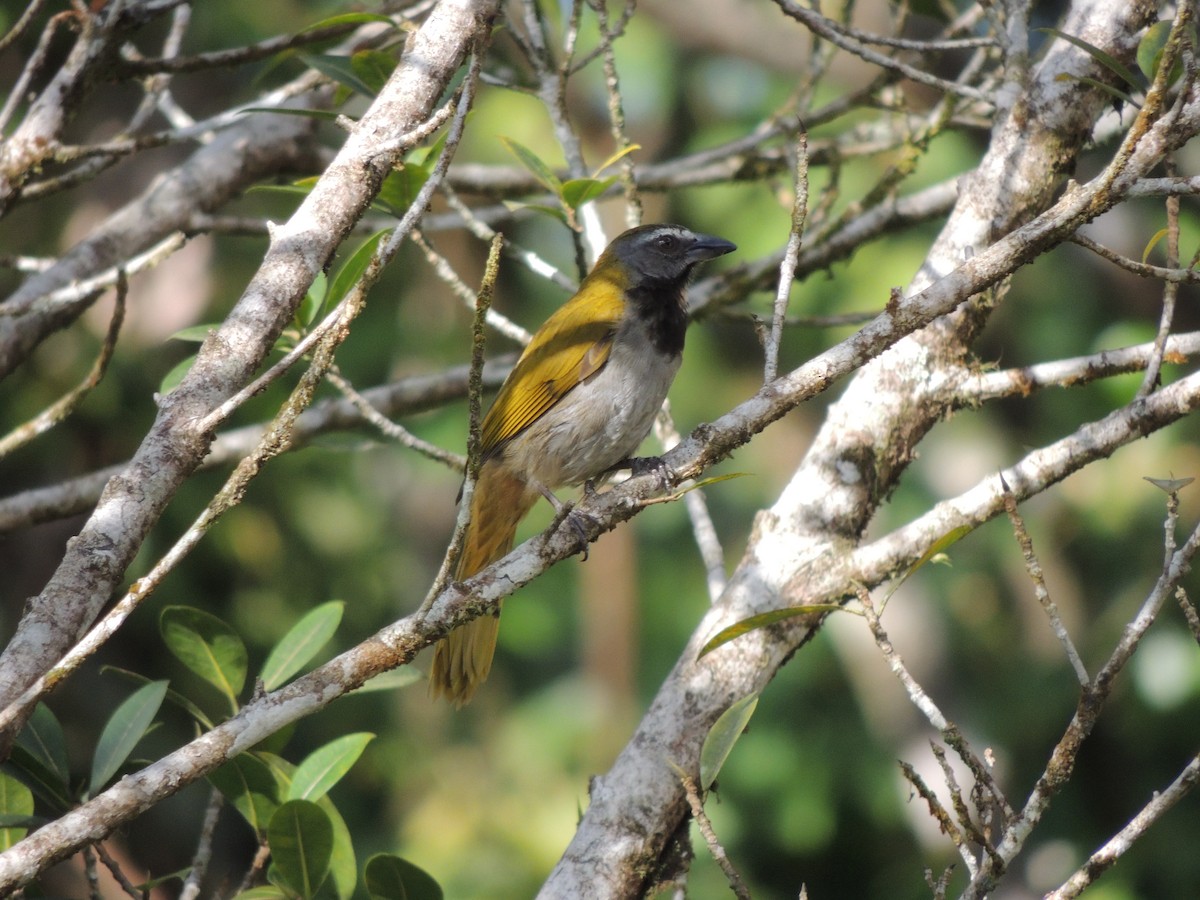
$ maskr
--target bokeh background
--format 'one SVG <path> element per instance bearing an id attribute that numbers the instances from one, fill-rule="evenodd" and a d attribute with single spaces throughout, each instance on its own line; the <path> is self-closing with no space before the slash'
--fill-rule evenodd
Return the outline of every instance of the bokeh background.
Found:
<path id="1" fill-rule="evenodd" d="M 277 740 L 289 760 L 347 731 L 379 735 L 333 795 L 354 836 L 359 858 L 394 850 L 434 874 L 450 897 L 530 897 L 570 839 L 591 776 L 608 768 L 708 604 L 703 573 L 682 503 L 655 506 L 599 542 L 587 562 L 564 562 L 506 602 L 496 667 L 484 691 L 461 713 L 429 701 L 422 686 L 346 698 Z M 49 700 L 66 727 L 77 770 L 85 774 L 100 726 L 131 687 L 105 665 L 162 679 L 215 712 L 219 705 L 164 649 L 156 618 L 166 604 L 194 604 L 234 624 L 251 648 L 251 668 L 307 609 L 334 598 L 347 604 L 330 656 L 418 606 L 440 563 L 453 526 L 459 475 L 366 431 L 335 434 L 271 462 L 247 494 L 100 655 Z M 938 782 L 928 727 L 908 703 L 857 617 L 837 614 L 768 687 L 709 804 L 716 831 L 757 897 L 860 897 L 925 898 L 925 867 L 939 873 L 956 858 L 897 770 L 898 756 Z M 1035 600 L 1007 521 L 994 521 L 952 547 L 949 566 L 926 566 L 890 600 L 884 624 L 917 676 L 978 747 L 989 747 L 1014 804 L 1028 792 L 1076 703 L 1073 676 Z M 643 0 L 616 49 L 636 161 L 661 161 L 745 135 L 789 99 L 806 67 L 810 38 L 768 2 Z M 1142 479 L 1200 473 L 1196 423 L 1190 419 L 1072 477 L 1024 509 L 1052 593 L 1087 662 L 1098 665 L 1160 569 L 1165 496 Z M 133 281 L 126 327 L 108 376 L 67 423 L 0 463 L 0 495 L 6 496 L 128 459 L 152 420 L 160 380 L 194 348 L 169 336 L 183 327 L 221 320 L 257 267 L 266 239 L 235 234 L 198 236 L 165 264 Z M 1200 654 L 1173 607 L 1153 629 L 1033 848 L 996 897 L 1029 898 L 1056 884 L 1194 755 L 1200 698 Z M 1161 290 L 1067 245 L 1020 271 L 979 345 L 980 362 L 1008 367 L 1152 339 Z M 1137 375 L 966 410 L 935 430 L 872 528 L 883 533 L 1133 395 Z M 337 362 L 359 389 L 468 361 L 471 315 L 409 246 L 376 289 Z M 757 390 L 763 360 L 750 315 L 769 316 L 770 292 L 754 292 L 726 313 L 695 322 L 670 405 L 682 431 L 716 417 Z M 646 221 L 671 220 L 736 241 L 739 252 L 708 267 L 711 274 L 777 250 L 787 238 L 790 196 L 785 176 L 682 188 L 646 197 Z M 17 208 L 0 223 L 0 255 L 55 256 L 188 151 L 165 147 L 114 167 L 81 188 Z M 712 474 L 743 473 L 706 491 L 729 567 L 736 565 L 757 511 L 775 500 L 820 422 L 827 398 L 817 398 L 763 433 Z M 914 275 L 940 221 L 884 237 L 794 287 L 791 311 L 803 317 L 875 311 Z M 1200 816 L 1187 800 L 1088 895 L 1108 900 L 1193 896 L 1200 881 Z M 0 432 L 26 420 L 74 385 L 91 366 L 112 309 L 107 297 L 80 323 L 52 337 L 0 389 Z M 496 86 L 481 89 L 458 161 L 513 167 L 500 137 L 515 139 L 557 166 L 562 160 L 547 114 L 535 98 Z M 229 47 L 289 30 L 343 9 L 337 2 L 197 3 L 184 52 Z M 82 518 L 73 517 L 0 537 L 0 637 L 11 634 L 24 598 L 40 590 Z M 157 875 L 187 866 L 208 793 L 197 783 L 143 816 L 121 838 L 135 861 Z M 197 118 L 300 70 L 297 62 L 176 77 L 175 96 Z M 971 170 L 986 143 L 986 130 L 960 127 L 936 138 L 901 193 Z M 128 577 L 144 573 L 193 520 L 228 473 L 196 474 L 173 501 Z M 591 164 L 612 153 L 601 73 L 595 64 L 575 79 L 570 110 Z M 504 266 L 496 308 L 532 329 L 566 294 L 514 264 Z M 1089 233 L 1135 259 L 1164 221 L 1161 203 L 1144 201 L 1100 219 Z M 527 212 L 503 223 L 503 231 L 574 275 L 572 245 L 561 223 Z M 112 135 L 138 97 L 101 90 L 73 128 L 80 143 Z M 402 422 L 421 437 L 461 452 L 468 420 L 464 400 Z M 250 830 L 226 810 L 216 867 L 235 884 L 254 850 Z M 787 331 L 781 366 L 785 370 L 845 337 L 851 328 L 800 326 Z M 463 231 L 429 233 L 469 283 L 478 283 L 487 247 Z M 861 195 L 896 158 L 884 152 L 844 161 L 836 209 Z M 873 72 L 842 56 L 817 90 L 817 105 L 864 83 Z M 724 878 L 699 842 L 688 895 L 701 900 L 728 895 Z M 226 213 L 282 219 L 296 201 L 267 192 L 247 194 Z M 187 717 L 170 710 L 140 756 L 147 759 L 191 736 Z M 239 410 L 231 427 L 269 418 L 288 388 L 280 384 Z M 0 53 L 0 84 L 12 85 L 29 46 Z M 867 110 L 814 130 L 812 140 L 870 123 Z M 1196 328 L 1195 289 L 1183 287 L 1178 329 Z M 1196 212 L 1183 203 L 1184 257 L 1197 248 Z M 624 227 L 620 199 L 600 204 L 610 235 Z M 1183 522 L 1196 521 L 1195 488 L 1183 491 Z M 548 508 L 531 515 L 521 534 L 533 534 L 549 520 Z M 812 169 L 813 200 L 830 181 L 826 168 Z M 0 267 L 0 294 L 20 283 L 12 267 Z M 914 16 L 915 34 L 937 28 L 937 16 Z M 23 3 L 5 0 L 0 26 L 8 26 Z M 855 24 L 884 28 L 885 21 L 864 8 Z M 595 43 L 593 19 L 586 15 L 581 47 Z M 517 349 L 493 334 L 489 356 Z M 1100 146 L 1084 164 L 1095 169 L 1112 149 Z M 491 64 L 504 67 L 506 48 L 498 37 Z M 1058 4 L 1042 3 L 1038 15 L 1053 23 Z M 68 895 L 79 883 L 59 873 Z"/>

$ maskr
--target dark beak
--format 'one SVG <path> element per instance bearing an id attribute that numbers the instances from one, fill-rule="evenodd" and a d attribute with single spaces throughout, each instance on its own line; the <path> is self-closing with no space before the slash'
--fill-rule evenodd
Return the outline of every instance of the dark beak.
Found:
<path id="1" fill-rule="evenodd" d="M 685 254 L 690 262 L 698 262 L 715 258 L 737 250 L 736 245 L 719 237 L 701 234 L 694 234 L 694 241 Z"/>

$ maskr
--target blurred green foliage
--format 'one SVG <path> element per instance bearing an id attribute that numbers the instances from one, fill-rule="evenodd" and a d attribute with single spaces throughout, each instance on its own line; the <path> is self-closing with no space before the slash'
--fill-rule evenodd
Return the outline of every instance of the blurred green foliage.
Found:
<path id="1" fill-rule="evenodd" d="M 274 749 L 293 761 L 351 731 L 378 734 L 333 793 L 361 858 L 392 850 L 428 869 L 451 897 L 530 897 L 569 840 L 591 775 L 605 771 L 708 605 L 703 576 L 682 505 L 655 506 L 600 544 L 589 561 L 562 564 L 507 602 L 496 668 L 481 695 L 462 713 L 431 704 L 421 688 L 353 696 L 296 726 Z M 187 690 L 197 682 L 166 650 L 156 624 L 163 608 L 184 603 L 226 620 L 245 640 L 251 673 L 306 611 L 336 598 L 346 603 L 332 649 L 345 649 L 418 605 L 440 563 L 453 523 L 457 474 L 367 433 L 332 436 L 271 462 L 249 491 L 103 652 L 49 701 L 66 730 L 72 777 L 82 778 L 104 722 L 130 689 L 101 666 L 117 665 Z M 871 646 L 859 618 L 838 614 L 763 693 L 756 715 L 722 770 L 710 810 L 716 831 L 757 897 L 794 897 L 804 882 L 811 897 L 927 897 L 923 868 L 939 872 L 956 858 L 898 774 L 896 756 L 927 762 L 930 736 Z M 1037 607 L 1007 523 L 996 521 L 950 548 L 952 567 L 927 566 L 892 598 L 884 623 L 939 705 L 982 747 L 991 747 L 1014 805 L 1027 793 L 1075 705 L 1074 680 Z M 1074 476 L 1025 510 L 1054 597 L 1090 666 L 1097 667 L 1161 566 L 1164 496 L 1141 478 L 1200 471 L 1196 423 L 1188 420 Z M 1178 616 L 1168 609 L 1082 758 L 1076 779 L 1053 804 L 1043 836 L 1019 878 L 1036 888 L 1061 879 L 1194 755 L 1200 664 Z M 795 74 L 682 44 L 650 15 L 636 15 L 617 49 L 630 132 L 640 164 L 743 135 L 789 95 Z M 1158 289 L 1065 246 L 1021 271 L 984 334 L 981 362 L 1017 366 L 1145 340 L 1155 332 Z M 1135 377 L 966 410 L 935 430 L 872 528 L 883 533 L 1133 394 Z M 153 391 L 189 349 L 136 319 L 136 308 L 107 378 L 68 423 L 5 461 L 0 486 L 5 495 L 112 464 L 130 456 L 154 415 Z M 470 315 L 408 247 L 378 285 L 337 362 L 359 388 L 468 360 Z M 756 511 L 776 498 L 822 416 L 820 398 L 782 420 L 714 472 L 750 472 L 707 491 L 729 568 L 736 564 Z M 763 363 L 746 317 L 697 322 L 670 402 L 682 430 L 718 416 L 756 390 Z M 648 220 L 674 220 L 736 240 L 740 253 L 715 269 L 775 251 L 785 240 L 789 212 L 775 183 L 739 182 L 646 197 Z M 805 316 L 876 310 L 914 274 L 938 224 L 884 238 L 792 290 L 793 310 Z M 1115 899 L 1187 896 L 1200 881 L 1200 818 L 1180 807 L 1089 896 Z M 0 432 L 34 414 L 80 379 L 100 345 L 102 315 L 56 336 L 0 388 Z M 501 136 L 519 141 L 552 165 L 562 161 L 547 114 L 535 97 L 497 87 L 482 89 L 457 160 L 512 165 Z M 212 0 L 196 6 L 189 49 L 212 49 L 268 36 L 341 8 L 337 2 L 251 4 Z M 43 524 L 0 545 L 0 633 L 10 634 L 23 599 L 47 580 L 78 519 Z M 187 866 L 208 791 L 196 784 L 133 823 L 126 839 L 153 873 Z M 184 324 L 218 321 L 262 258 L 263 239 L 226 236 L 197 240 L 202 293 Z M 0 242 L 24 229 L 23 252 L 50 255 L 78 235 L 108 176 L 86 193 L 64 195 L 0 222 Z M 190 479 L 166 512 L 129 576 L 141 575 L 193 521 L 225 476 L 211 471 Z M 496 307 L 534 328 L 565 296 L 515 265 L 505 267 Z M 598 66 L 580 75 L 571 101 L 590 165 L 612 153 Z M 935 140 L 907 189 L 956 176 L 973 166 L 984 136 L 953 132 Z M 1112 243 L 1133 257 L 1161 225 L 1161 208 L 1146 202 L 1100 221 Z M 251 77 L 242 71 L 176 77 L 175 93 L 198 112 L 226 93 L 251 97 Z M 561 224 L 535 215 L 510 228 L 510 236 L 570 272 L 573 248 Z M 465 402 L 405 420 L 420 437 L 459 451 L 465 442 Z M 591 648 L 582 623 L 612 602 L 637 608 L 623 648 Z M 254 847 L 248 827 L 227 814 L 218 853 L 219 879 L 237 881 Z M 487 247 L 459 233 L 430 235 L 469 282 L 478 280 Z M 872 185 L 892 160 L 871 155 L 841 168 L 839 209 Z M 790 331 L 780 364 L 791 367 L 850 333 L 843 328 Z M 729 894 L 699 838 L 688 896 L 701 900 Z M 248 216 L 286 216 L 289 200 L 251 193 L 232 210 Z M 268 417 L 288 388 L 277 385 L 239 411 L 232 426 Z M 154 741 L 170 747 L 189 736 L 188 718 L 171 712 Z M 583 662 L 608 652 L 633 659 L 633 671 L 613 672 Z M 1184 210 L 1185 256 L 1200 233 L 1194 212 Z M 768 316 L 770 296 L 750 296 L 745 309 Z M 813 197 L 829 184 L 827 171 L 812 171 Z M 544 527 L 550 513 L 539 509 L 521 533 Z M 1195 328 L 1200 317 L 1185 304 L 1179 328 Z M 1195 521 L 1196 498 L 1184 490 L 1184 520 Z M 490 337 L 491 356 L 514 349 L 503 337 Z M 171 269 L 153 302 L 170 302 Z M 605 221 L 620 228 L 616 202 L 604 205 Z M 146 181 L 152 173 L 118 169 L 115 177 Z M 79 127 L 101 128 L 102 109 Z"/>

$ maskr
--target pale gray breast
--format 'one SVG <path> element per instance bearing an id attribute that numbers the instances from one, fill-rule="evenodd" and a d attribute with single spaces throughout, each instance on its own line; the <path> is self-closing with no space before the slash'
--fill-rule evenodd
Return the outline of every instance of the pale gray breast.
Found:
<path id="1" fill-rule="evenodd" d="M 606 364 L 589 379 L 575 387 L 556 405 L 506 446 L 503 454 L 512 466 L 548 487 L 577 484 L 600 475 L 625 458 L 632 456 L 649 432 L 682 360 L 679 355 L 667 357 L 653 347 L 640 323 L 627 321 L 617 336 Z"/>

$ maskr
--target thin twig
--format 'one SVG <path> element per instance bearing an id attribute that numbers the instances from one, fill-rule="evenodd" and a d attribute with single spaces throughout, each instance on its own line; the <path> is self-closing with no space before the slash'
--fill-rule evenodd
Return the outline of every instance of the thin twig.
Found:
<path id="1" fill-rule="evenodd" d="M 0 316 L 19 316 L 38 306 L 68 305 L 112 287 L 121 279 L 155 267 L 185 245 L 186 237 L 182 232 L 174 232 L 147 250 L 132 257 L 123 263 L 113 266 L 92 277 L 78 281 L 41 296 L 33 296 L 18 304 L 0 304 Z"/>
<path id="2" fill-rule="evenodd" d="M 114 352 L 124 317 L 128 287 L 128 283 L 123 271 L 118 273 L 114 311 L 99 354 L 83 381 L 32 419 L 18 426 L 0 439 L 0 459 L 52 428 L 71 414 L 104 377 Z"/>
<path id="3" fill-rule="evenodd" d="M 1023 519 L 1019 512 L 1016 500 L 1007 484 L 1001 477 L 1004 494 L 1005 509 L 1011 523 L 1029 575 L 1034 585 L 1035 594 L 1050 622 L 1051 627 L 1063 648 L 1080 685 L 1086 688 L 1090 683 L 1090 677 L 1059 615 L 1057 606 L 1050 596 L 1045 582 L 1044 575 Z"/>
<path id="4" fill-rule="evenodd" d="M 454 294 L 472 310 L 476 307 L 477 293 L 464 282 L 447 259 L 431 244 L 419 229 L 414 229 L 411 235 L 411 239 L 423 253 L 437 276 L 450 287 Z M 523 347 L 528 344 L 532 337 L 531 333 L 507 317 L 488 306 L 486 323 L 501 334 L 511 339 Z M 489 241 L 496 239 L 497 233 L 493 231 Z"/>
<path id="5" fill-rule="evenodd" d="M 691 481 L 679 485 L 692 526 L 693 536 L 705 569 L 707 590 L 711 604 L 715 603 L 724 592 L 727 582 L 724 553 L 702 489 L 694 487 L 690 489 Z M 669 451 L 680 442 L 681 437 L 674 423 L 668 399 L 664 404 L 655 421 L 655 434 L 665 451 Z"/>
<path id="6" fill-rule="evenodd" d="M 469 383 L 469 422 L 465 476 L 459 500 L 459 510 L 451 541 L 435 579 L 419 610 L 422 613 L 428 610 L 449 581 L 462 549 L 470 521 L 471 502 L 480 465 L 482 394 L 482 375 L 486 337 L 484 328 L 499 272 L 499 257 L 504 238 L 498 233 L 491 242 L 487 264 L 476 302 L 472 333 L 472 354 Z"/>
<path id="7" fill-rule="evenodd" d="M 623 101 L 613 45 L 618 33 L 610 27 L 605 0 L 587 0 L 596 16 L 601 37 L 599 49 L 602 56 L 611 132 L 617 152 L 625 152 L 619 162 L 625 199 L 625 224 L 628 229 L 642 224 L 644 212 L 636 181 L 636 171 L 631 152 L 626 152 L 632 145 L 627 134 Z M 619 28 L 623 33 L 624 25 L 636 5 L 636 0 L 627 0 Z"/>
<path id="8" fill-rule="evenodd" d="M 1081 233 L 1076 233 L 1068 239 L 1130 272 L 1145 277 L 1156 278 L 1168 283 L 1200 283 L 1200 272 L 1193 268 L 1182 269 L 1177 267 L 1171 268 L 1153 265 L 1137 261 L 1120 254 L 1102 245 Z"/>
<path id="9" fill-rule="evenodd" d="M 679 772 L 679 777 L 685 791 L 688 804 L 698 828 L 706 843 L 710 852 L 725 876 L 735 896 L 742 900 L 751 900 L 751 895 L 748 888 L 717 838 L 711 822 L 704 809 L 704 804 L 694 779 L 684 772 Z"/>
<path id="10" fill-rule="evenodd" d="M 1193 758 L 1170 785 L 1163 791 L 1155 793 L 1152 800 L 1143 807 L 1132 820 L 1108 841 L 1091 855 L 1062 886 L 1046 894 L 1044 900 L 1070 900 L 1077 897 L 1101 875 L 1115 864 L 1151 826 L 1157 822 L 1175 805 L 1200 782 L 1200 755 Z"/>
<path id="11" fill-rule="evenodd" d="M 199 897 L 202 884 L 212 858 L 215 830 L 224 802 L 224 795 L 214 787 L 210 794 L 193 859 L 179 896 L 179 900 L 195 900 Z"/>
<path id="12" fill-rule="evenodd" d="M 346 379 L 334 365 L 326 374 L 326 380 L 335 386 L 361 413 L 365 421 L 375 427 L 379 432 L 397 443 L 445 465 L 457 471 L 462 471 L 467 459 L 462 455 L 451 452 L 418 437 L 385 416 L 373 406 L 368 398 L 358 391 L 348 379 Z"/>
<path id="13" fill-rule="evenodd" d="M 796 158 L 794 173 L 793 198 L 789 236 L 783 258 L 779 268 L 779 279 L 773 309 L 772 326 L 765 347 L 764 382 L 769 383 L 777 377 L 779 355 L 788 304 L 804 233 L 808 210 L 808 173 L 807 132 L 802 130 L 797 134 L 795 150 Z"/>
<path id="14" fill-rule="evenodd" d="M 126 876 L 117 860 L 110 854 L 102 841 L 98 841 L 93 846 L 99 859 L 103 863 L 122 890 L 135 900 L 144 900 L 146 892 L 139 890 Z"/>

